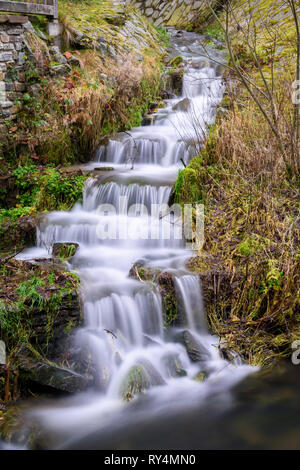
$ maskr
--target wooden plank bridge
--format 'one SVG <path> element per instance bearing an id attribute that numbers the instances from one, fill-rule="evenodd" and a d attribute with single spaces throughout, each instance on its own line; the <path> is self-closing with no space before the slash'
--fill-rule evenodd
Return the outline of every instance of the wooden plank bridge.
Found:
<path id="1" fill-rule="evenodd" d="M 58 0 L 6 0 L 4 1 L 0 0 L 0 12 L 20 13 L 28 15 L 32 14 L 39 15 L 45 15 L 50 17 L 56 21 L 58 17 Z"/>

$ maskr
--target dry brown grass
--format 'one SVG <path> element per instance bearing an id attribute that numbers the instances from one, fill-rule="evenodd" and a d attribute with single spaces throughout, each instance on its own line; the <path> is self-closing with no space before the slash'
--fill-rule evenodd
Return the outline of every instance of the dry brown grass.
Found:
<path id="1" fill-rule="evenodd" d="M 222 290 L 222 273 L 231 279 L 231 292 L 226 300 L 206 305 L 212 330 L 226 341 L 228 347 L 236 350 L 252 364 L 269 365 L 277 358 L 288 357 L 292 354 L 291 343 L 300 336 L 300 278 L 299 183 L 294 177 L 289 177 L 280 149 L 269 128 L 259 115 L 253 101 L 242 99 L 240 94 L 238 100 L 233 96 L 233 103 L 225 117 L 220 117 L 199 157 L 193 160 L 183 173 L 179 198 L 185 202 L 204 202 L 206 211 L 204 250 L 218 260 L 218 268 L 216 272 L 216 284 Z M 286 135 L 288 140 L 289 113 L 290 107 L 286 104 L 284 90 L 289 88 L 282 86 L 283 99 L 281 129 L 287 128 Z M 213 267 L 203 267 L 201 252 L 193 267 L 196 272 L 202 272 Z"/>
<path id="2" fill-rule="evenodd" d="M 47 79 L 47 71 L 40 69 L 40 79 L 43 84 L 42 92 L 37 99 L 31 99 L 18 117 L 17 125 L 13 129 L 13 133 L 8 135 L 10 146 L 14 145 L 15 158 L 21 163 L 31 156 L 42 163 L 66 164 L 93 158 L 93 153 L 102 138 L 117 131 L 124 130 L 139 124 L 139 120 L 147 109 L 149 102 L 158 94 L 160 81 L 160 64 L 157 55 L 146 54 L 143 63 L 138 62 L 134 54 L 130 54 L 125 58 L 118 55 L 118 62 L 107 56 L 104 61 L 96 50 L 84 50 L 74 52 L 82 67 L 74 67 L 70 76 Z M 35 47 L 37 58 L 43 55 L 41 48 Z"/>

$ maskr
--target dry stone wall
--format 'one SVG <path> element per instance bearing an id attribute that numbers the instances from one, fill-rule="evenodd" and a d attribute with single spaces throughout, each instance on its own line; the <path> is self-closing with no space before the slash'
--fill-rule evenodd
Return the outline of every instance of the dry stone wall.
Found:
<path id="1" fill-rule="evenodd" d="M 126 3 L 137 6 L 147 18 L 151 20 L 156 26 L 173 26 L 179 28 L 185 28 L 193 23 L 195 19 L 200 17 L 204 21 L 210 17 L 211 11 L 206 0 L 127 0 Z M 211 0 L 210 3 L 214 9 L 219 2 L 218 1 Z"/>
<path id="2" fill-rule="evenodd" d="M 1 15 L 0 18 L 0 119 L 11 118 L 17 113 L 18 109 L 17 103 L 21 100 L 26 89 L 25 80 L 25 62 L 24 25 L 28 22 L 28 18 L 24 17 Z"/>

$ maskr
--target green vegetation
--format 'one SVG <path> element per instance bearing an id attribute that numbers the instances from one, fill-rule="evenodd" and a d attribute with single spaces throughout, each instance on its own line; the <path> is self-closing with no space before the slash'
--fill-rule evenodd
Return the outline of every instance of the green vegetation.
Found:
<path id="1" fill-rule="evenodd" d="M 137 395 L 146 392 L 150 385 L 150 381 L 147 373 L 143 367 L 139 365 L 135 365 L 137 366 L 132 367 L 128 373 L 122 384 L 121 389 L 121 395 L 124 401 L 130 401 Z"/>
<path id="2" fill-rule="evenodd" d="M 129 8 L 124 11 L 116 2 L 95 0 L 83 2 L 61 0 L 59 4 L 59 15 L 64 27 L 64 35 L 65 41 L 63 50 L 69 56 L 76 55 L 76 60 L 71 64 L 71 72 L 65 76 L 53 76 L 51 68 L 58 64 L 49 53 L 48 44 L 37 35 L 27 32 L 26 39 L 33 53 L 33 57 L 26 57 L 26 80 L 28 85 L 38 86 L 39 93 L 25 93 L 22 102 L 15 103 L 17 107 L 23 106 L 14 121 L 6 120 L 7 131 L 0 145 L 0 173 L 5 174 L 10 170 L 15 170 L 18 166 L 32 167 L 34 163 L 40 166 L 70 165 L 76 162 L 89 160 L 102 138 L 112 133 L 140 125 L 143 115 L 147 110 L 149 103 L 159 95 L 163 40 L 168 33 L 157 32 L 146 19 Z M 138 28 L 145 30 L 145 42 L 148 46 L 142 46 L 137 50 L 124 40 L 122 26 L 127 18 Z M 113 55 L 100 49 L 96 49 L 98 37 L 105 41 L 114 51 Z M 37 30 L 45 32 L 45 17 L 37 16 L 33 22 Z M 75 34 L 85 35 L 86 41 L 79 44 Z M 16 79 L 17 70 L 11 69 L 6 73 Z M 116 61 L 116 57 L 122 57 L 126 49 L 126 60 Z M 23 200 L 22 206 L 32 205 Z M 0 201 L 4 197 L 0 193 Z"/>
<path id="3" fill-rule="evenodd" d="M 11 174 L 11 182 L 10 187 L 2 189 L 4 197 L 3 204 L 6 202 L 6 197 L 12 190 L 15 194 L 14 200 L 15 207 L 4 207 L 0 208 L 0 252 L 18 251 L 21 247 L 34 243 L 35 231 L 35 221 L 40 212 L 44 212 L 54 210 L 68 210 L 72 208 L 76 202 L 80 202 L 82 199 L 84 185 L 87 177 L 80 174 L 66 174 L 59 170 L 51 167 L 45 168 L 36 166 L 32 163 L 24 166 L 19 165 Z"/>
<path id="4" fill-rule="evenodd" d="M 156 30 L 160 37 L 162 42 L 165 46 L 165 47 L 169 47 L 170 45 L 170 41 L 171 35 L 165 28 L 159 27 L 155 27 Z"/>
<path id="5" fill-rule="evenodd" d="M 35 320 L 42 316 L 45 317 L 44 326 L 44 343 L 39 352 L 46 355 L 49 341 L 53 333 L 53 322 L 58 313 L 64 299 L 67 299 L 72 292 L 78 288 L 79 282 L 78 278 L 72 274 L 66 273 L 55 268 L 47 267 L 42 268 L 13 260 L 4 265 L 1 265 L 0 276 L 0 286 L 5 288 L 4 295 L 0 303 L 0 338 L 5 341 L 8 349 L 12 355 L 15 349 L 19 347 L 22 343 L 29 343 L 36 348 L 40 348 L 37 342 L 35 327 Z"/>
<path id="6" fill-rule="evenodd" d="M 224 32 L 218 23 L 213 23 L 215 24 L 211 24 L 205 28 L 202 32 L 202 34 L 203 34 L 213 37 L 218 40 L 223 42 L 225 40 L 225 36 Z"/>

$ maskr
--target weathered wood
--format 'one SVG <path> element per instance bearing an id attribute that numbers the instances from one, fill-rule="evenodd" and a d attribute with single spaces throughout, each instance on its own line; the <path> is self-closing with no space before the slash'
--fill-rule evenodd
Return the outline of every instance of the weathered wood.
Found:
<path id="1" fill-rule="evenodd" d="M 28 0 L 26 2 L 22 1 L 10 1 L 6 0 L 4 1 L 0 0 L 0 11 L 16 13 L 31 14 L 36 14 L 49 16 L 55 19 L 59 18 L 58 17 L 58 4 L 57 0 L 38 0 L 39 3 Z"/>

